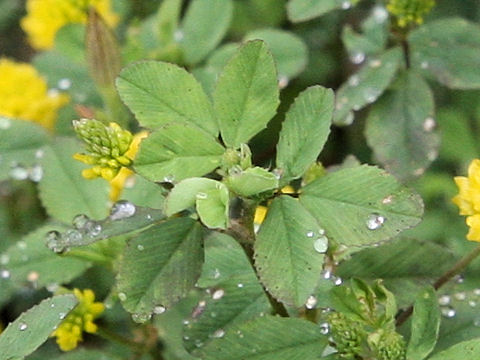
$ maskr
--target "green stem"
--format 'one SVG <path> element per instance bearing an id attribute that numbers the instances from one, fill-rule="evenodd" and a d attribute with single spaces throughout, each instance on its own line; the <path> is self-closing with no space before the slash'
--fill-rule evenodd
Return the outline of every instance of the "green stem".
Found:
<path id="1" fill-rule="evenodd" d="M 454 277 L 460 273 L 476 258 L 480 255 L 480 244 L 472 251 L 461 259 L 450 269 L 437 279 L 433 285 L 434 289 L 437 290 Z M 413 312 L 413 304 L 404 311 L 397 315 L 396 324 L 397 327 L 401 326 L 410 316 Z"/>

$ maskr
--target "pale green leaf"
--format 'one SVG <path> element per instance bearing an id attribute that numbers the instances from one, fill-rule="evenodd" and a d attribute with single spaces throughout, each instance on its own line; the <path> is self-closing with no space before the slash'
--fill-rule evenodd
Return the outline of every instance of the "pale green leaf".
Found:
<path id="1" fill-rule="evenodd" d="M 10 360 L 22 358 L 30 354 L 48 339 L 56 326 L 63 321 L 65 315 L 73 309 L 77 303 L 75 296 L 68 294 L 53 297 L 45 300 L 40 303 L 21 315 L 4 330 L 0 335 L 0 355 L 2 360 Z"/>
<path id="2" fill-rule="evenodd" d="M 216 135 L 218 131 L 217 122 L 210 101 L 200 85 L 191 74 L 184 69 L 170 63 L 151 61 L 145 61 L 133 64 L 122 70 L 117 80 L 117 88 L 122 99 L 135 115 L 141 125 L 148 128 L 155 129 L 169 123 L 196 125 L 212 135 Z"/>
<path id="3" fill-rule="evenodd" d="M 326 231 L 326 235 L 331 241 L 348 246 L 358 246 L 372 244 L 387 240 L 403 231 L 416 225 L 420 222 L 423 211 L 423 203 L 420 196 L 397 182 L 394 177 L 375 167 L 364 165 L 338 170 L 316 180 L 304 187 L 300 196 L 300 201 L 317 220 Z"/>
<path id="4" fill-rule="evenodd" d="M 403 181 L 422 175 L 424 171 L 437 156 L 440 139 L 435 130 L 434 109 L 434 102 L 433 95 L 427 83 L 414 72 L 409 71 L 402 74 L 389 91 L 377 102 L 373 105 L 368 117 L 365 130 L 365 134 L 368 144 L 373 150 L 375 157 L 387 170 Z"/>
<path id="5" fill-rule="evenodd" d="M 227 229 L 229 222 L 229 193 L 227 187 L 223 185 L 221 187 L 205 191 L 204 196 L 197 196 L 196 205 L 197 212 L 202 223 L 209 228 L 216 228 Z"/>
<path id="6" fill-rule="evenodd" d="M 287 304 L 299 307 L 305 304 L 308 297 L 313 294 L 323 267 L 324 255 L 328 248 L 328 241 L 318 223 L 303 207 L 298 200 L 288 196 L 282 196 L 275 199 L 269 207 L 267 217 L 261 227 L 255 243 L 255 265 L 261 281 L 274 297 Z"/>
<path id="7" fill-rule="evenodd" d="M 39 155 L 43 154 L 44 150 L 42 149 L 50 140 L 45 130 L 35 123 L 28 121 L 11 119 L 0 116 L 0 180 L 4 180 L 11 176 L 18 179 L 19 172 L 16 176 L 16 169 L 20 170 L 28 179 L 28 173 L 39 160 Z"/>
<path id="8" fill-rule="evenodd" d="M 320 16 L 324 14 L 333 10 L 342 8 L 346 9 L 350 8 L 352 4 L 350 0 L 320 0 L 322 1 L 314 0 L 290 0 L 287 6 L 287 10 L 288 18 L 293 22 L 300 22 L 309 20 Z"/>
<path id="9" fill-rule="evenodd" d="M 240 172 L 237 174 L 231 174 L 224 180 L 230 190 L 239 195 L 248 197 L 254 195 L 270 190 L 276 189 L 278 186 L 278 179 L 274 174 L 263 168 L 259 167 L 253 167 Z"/>
<path id="10" fill-rule="evenodd" d="M 28 234 L 1 254 L 2 262 L 1 269 L 8 272 L 9 276 L 8 280 L 18 286 L 22 284 L 31 284 L 36 287 L 42 287 L 51 284 L 64 284 L 69 282 L 84 272 L 90 265 L 89 263 L 78 259 L 66 256 L 59 256 L 48 249 L 45 245 L 45 237 L 47 232 L 53 230 L 61 231 L 66 228 L 63 226 L 46 225 Z M 62 272 L 57 270 L 62 268 Z"/>
<path id="11" fill-rule="evenodd" d="M 50 216 L 65 223 L 69 223 L 76 214 L 84 214 L 92 218 L 97 219 L 103 218 L 107 214 L 108 200 L 108 183 L 101 179 L 92 180 L 88 180 L 82 177 L 81 173 L 87 166 L 72 158 L 73 154 L 82 151 L 81 144 L 73 139 L 67 138 L 57 138 L 55 143 L 52 146 L 45 149 L 45 153 L 40 162 L 43 169 L 43 176 L 39 184 L 39 195 L 43 205 Z"/>
<path id="12" fill-rule="evenodd" d="M 149 316 L 160 309 L 167 309 L 188 293 L 193 287 L 200 274 L 203 260 L 203 230 L 197 222 L 188 218 L 176 218 L 152 227 L 129 241 L 124 254 L 117 280 L 117 286 L 119 293 L 123 294 L 122 301 L 124 308 L 134 314 L 139 321 L 148 320 Z"/>
<path id="13" fill-rule="evenodd" d="M 472 340 L 462 342 L 455 345 L 429 358 L 429 360 L 455 360 L 476 359 L 480 357 L 480 337 Z"/>
<path id="14" fill-rule="evenodd" d="M 200 301 L 205 301 L 204 312 L 196 311 L 188 319 L 188 323 L 184 328 L 184 343 L 188 350 L 196 349 L 196 344 L 201 343 L 205 344 L 213 340 L 212 334 L 219 334 L 221 330 L 228 332 L 231 327 L 266 313 L 270 313 L 270 306 L 267 298 L 244 251 L 236 240 L 226 235 L 218 233 L 214 233 L 205 240 L 205 263 L 202 270 L 202 275 L 198 281 L 198 285 L 209 290 Z"/>
<path id="15" fill-rule="evenodd" d="M 370 60 L 362 67 L 358 73 L 351 75 L 349 79 L 338 89 L 336 96 L 336 102 L 334 118 L 334 123 L 341 125 L 349 125 L 353 120 L 353 112 L 361 109 L 367 105 L 374 102 L 386 89 L 393 80 L 398 68 L 403 60 L 401 49 L 397 47 L 387 51 L 378 57 Z"/>
<path id="16" fill-rule="evenodd" d="M 233 11 L 233 2 L 230 0 L 193 0 L 189 5 L 182 23 L 183 37 L 180 43 L 186 63 L 191 64 L 197 63 L 204 59 L 220 42 L 224 36 L 230 24 Z"/>
<path id="17" fill-rule="evenodd" d="M 182 0 L 165 0 L 159 5 L 158 11 L 156 15 L 158 36 L 160 43 L 164 46 L 173 42 L 174 41 L 175 31 L 177 30 L 179 17 L 180 15 L 182 4 Z"/>
<path id="18" fill-rule="evenodd" d="M 251 41 L 242 46 L 226 66 L 218 81 L 216 90 L 213 96 L 216 114 L 219 122 L 222 138 L 225 144 L 235 148 L 248 141 L 265 127 L 269 121 L 275 114 L 279 101 L 279 93 L 275 66 L 273 58 L 263 41 Z"/>
<path id="19" fill-rule="evenodd" d="M 286 119 L 283 123 L 277 148 L 277 159 L 276 164 L 279 169 L 283 170 L 282 177 L 282 182 L 287 183 L 292 179 L 302 176 L 311 164 L 315 162 L 325 143 L 330 132 L 330 128 L 334 104 L 334 96 L 332 91 L 319 86 L 315 86 L 307 89 L 298 96 L 286 115 Z"/>
<path id="20" fill-rule="evenodd" d="M 233 327 L 226 333 L 224 337 L 215 339 L 205 346 L 199 349 L 198 353 L 204 360 L 242 360 L 246 359 L 257 360 L 315 360 L 319 358 L 328 342 L 327 337 L 321 333 L 320 326 L 302 319 L 265 316 Z"/>
<path id="21" fill-rule="evenodd" d="M 434 288 L 430 286 L 422 291 L 417 297 L 415 301 L 411 327 L 411 334 L 407 349 L 407 360 L 422 360 L 426 358 L 434 348 L 437 341 L 441 319 L 437 296 Z"/>
<path id="22" fill-rule="evenodd" d="M 308 58 L 308 50 L 306 45 L 302 39 L 291 32 L 271 28 L 273 29 L 267 29 L 255 30 L 246 34 L 243 41 L 259 39 L 265 41 L 272 54 L 276 64 L 279 78 L 285 77 L 288 79 L 294 78 L 302 72 L 307 64 Z"/>
<path id="23" fill-rule="evenodd" d="M 441 83 L 453 89 L 476 89 L 480 88 L 480 74 L 478 70 L 480 66 L 480 29 L 479 25 L 460 18 L 447 18 L 425 24 L 411 33 L 409 37 L 409 43 L 411 47 L 412 66 L 424 72 L 434 78 Z"/>
<path id="24" fill-rule="evenodd" d="M 138 154 L 134 163 L 135 168 L 139 174 L 152 181 L 168 182 L 175 181 L 179 181 L 186 178 L 204 175 L 212 171 L 220 165 L 224 149 L 212 136 L 198 128 L 190 125 L 179 123 L 171 123 L 163 126 L 143 140 Z"/>

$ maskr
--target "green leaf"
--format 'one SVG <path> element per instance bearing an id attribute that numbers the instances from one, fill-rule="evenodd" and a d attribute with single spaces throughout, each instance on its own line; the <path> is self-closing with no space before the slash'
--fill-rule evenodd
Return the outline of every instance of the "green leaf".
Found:
<path id="1" fill-rule="evenodd" d="M 67 57 L 72 61 L 77 63 L 81 63 L 85 58 L 85 24 L 68 24 L 65 26 L 61 27 L 55 36 L 55 48 L 58 52 Z"/>
<path id="2" fill-rule="evenodd" d="M 283 123 L 277 148 L 277 167 L 283 170 L 282 179 L 282 183 L 287 183 L 291 180 L 302 176 L 312 163 L 315 162 L 325 143 L 329 134 L 334 104 L 334 96 L 332 90 L 327 89 L 319 86 L 314 86 L 309 88 L 301 93 L 296 99 L 294 103 L 289 110 Z"/>
<path id="3" fill-rule="evenodd" d="M 204 175 L 212 171 L 219 166 L 225 149 L 209 134 L 196 127 L 190 125 L 179 123 L 171 123 L 163 126 L 143 140 L 138 154 L 134 163 L 134 167 L 139 174 L 152 181 L 168 182 L 179 181 L 186 178 Z"/>
<path id="4" fill-rule="evenodd" d="M 243 250 L 236 240 L 226 235 L 218 233 L 214 233 L 205 240 L 205 263 L 202 270 L 202 274 L 198 282 L 199 286 L 208 290 L 201 300 L 185 323 L 184 332 L 184 343 L 187 349 L 195 350 L 200 343 L 205 344 L 214 340 L 213 334 L 221 334 L 221 331 L 228 332 L 231 327 L 239 324 L 263 314 L 270 312 L 270 306 L 267 298 Z"/>
<path id="5" fill-rule="evenodd" d="M 398 68 L 403 60 L 402 55 L 402 51 L 397 47 L 384 53 L 377 58 L 372 59 L 361 68 L 359 72 L 351 76 L 338 90 L 336 96 L 336 110 L 334 116 L 334 123 L 338 125 L 349 125 L 353 120 L 353 111 L 359 110 L 369 104 L 374 102 L 385 90 L 393 80 Z"/>
<path id="6" fill-rule="evenodd" d="M 439 353 L 429 358 L 429 360 L 457 360 L 474 359 L 480 357 L 480 337 L 472 340 L 462 342 L 452 346 L 446 350 Z"/>
<path id="7" fill-rule="evenodd" d="M 200 85 L 195 78 L 184 69 L 169 63 L 150 61 L 136 63 L 124 68 L 117 79 L 117 88 L 122 99 L 135 115 L 141 125 L 148 128 L 155 129 L 169 123 L 196 125 L 212 135 L 216 136 L 218 132 L 218 125 L 210 101 Z"/>
<path id="8" fill-rule="evenodd" d="M 225 144 L 231 147 L 237 148 L 243 143 L 247 143 L 252 137 L 262 130 L 275 114 L 279 101 L 279 93 L 275 66 L 273 58 L 263 41 L 251 41 L 242 46 L 226 66 L 222 74 L 218 80 L 217 87 L 213 96 L 215 110 L 219 121 L 222 138 Z"/>
<path id="9" fill-rule="evenodd" d="M 182 0 L 166 0 L 161 3 L 159 7 L 156 15 L 158 35 L 160 42 L 163 46 L 166 46 L 174 41 L 175 31 L 177 30 L 179 17 L 180 15 L 182 4 Z"/>
<path id="10" fill-rule="evenodd" d="M 89 263 L 81 260 L 70 257 L 57 255 L 48 249 L 45 245 L 45 236 L 47 232 L 54 229 L 60 231 L 66 228 L 63 226 L 46 225 L 28 234 L 1 254 L 2 261 L 2 272 L 7 271 L 9 274 L 9 280 L 17 286 L 24 284 L 30 284 L 36 287 L 42 287 L 51 284 L 64 284 L 69 282 L 84 272 L 90 265 Z M 62 272 L 57 270 L 62 268 Z"/>
<path id="11" fill-rule="evenodd" d="M 64 317 L 59 314 L 66 314 L 72 310 L 78 302 L 74 295 L 68 294 L 53 297 L 45 300 L 40 303 L 21 315 L 4 330 L 0 336 L 0 352 L 2 360 L 10 360 L 22 358 L 30 354 L 48 339 L 55 327 L 63 321 Z"/>
<path id="12" fill-rule="evenodd" d="M 423 202 L 417 194 L 399 184 L 394 177 L 375 167 L 363 165 L 336 171 L 318 179 L 304 187 L 300 197 L 301 202 L 317 220 L 324 229 L 328 238 L 338 244 L 349 246 L 357 246 L 373 244 L 390 239 L 402 231 L 418 224 L 423 213 Z"/>
<path id="13" fill-rule="evenodd" d="M 243 40 L 245 41 L 258 39 L 265 41 L 272 54 L 276 64 L 279 78 L 285 77 L 289 79 L 293 78 L 300 74 L 306 67 L 308 59 L 308 50 L 306 45 L 302 39 L 291 32 L 271 28 L 273 29 L 267 29 L 255 30 L 246 34 Z"/>
<path id="14" fill-rule="evenodd" d="M 476 89 L 480 88 L 480 73 L 477 71 L 480 66 L 480 29 L 479 25 L 459 18 L 447 18 L 428 23 L 420 27 L 409 35 L 409 43 L 411 47 L 411 53 L 412 65 L 435 79 L 441 83 L 453 89 Z"/>
<path id="15" fill-rule="evenodd" d="M 229 193 L 226 186 L 221 186 L 221 187 L 205 191 L 204 196 L 197 196 L 196 205 L 197 212 L 202 223 L 209 228 L 214 228 L 227 229 L 229 222 Z"/>
<path id="16" fill-rule="evenodd" d="M 411 334 L 407 350 L 407 360 L 423 360 L 428 356 L 435 346 L 438 336 L 441 317 L 436 293 L 434 288 L 429 286 L 418 295 L 415 301 L 411 327 Z"/>
<path id="17" fill-rule="evenodd" d="M 436 124 L 433 117 L 434 109 L 434 102 L 433 95 L 427 83 L 414 72 L 408 71 L 401 75 L 388 92 L 377 102 L 373 105 L 368 117 L 365 130 L 365 134 L 368 144 L 373 150 L 376 159 L 391 173 L 401 180 L 405 181 L 421 175 L 424 171 L 437 156 L 440 140 L 438 135 L 434 130 Z"/>
<path id="18" fill-rule="evenodd" d="M 186 218 L 176 218 L 152 227 L 129 241 L 124 254 L 117 280 L 117 286 L 120 298 L 126 310 L 133 313 L 135 320 L 142 322 L 148 320 L 152 313 L 158 313 L 163 312 L 187 294 L 193 287 L 200 274 L 203 260 L 203 231 L 200 225 L 192 219 Z"/>
<path id="19" fill-rule="evenodd" d="M 287 10 L 288 18 L 293 22 L 300 22 L 309 20 L 320 16 L 324 14 L 333 10 L 342 8 L 346 9 L 350 8 L 351 4 L 350 0 L 320 0 L 322 1 L 314 0 L 290 0 L 287 6 Z"/>
<path id="20" fill-rule="evenodd" d="M 324 255 L 328 247 L 328 240 L 324 235 L 317 222 L 302 206 L 297 199 L 287 196 L 281 196 L 273 201 L 269 208 L 266 219 L 260 228 L 255 245 L 255 266 L 262 282 L 272 295 L 284 303 L 299 307 L 304 305 L 308 297 L 313 294 L 323 267 Z"/>
<path id="21" fill-rule="evenodd" d="M 209 360 L 240 360 L 244 359 L 261 360 L 311 360 L 318 359 L 327 344 L 327 337 L 321 334 L 320 326 L 301 319 L 266 316 L 233 327 L 221 338 L 215 339 L 197 352 L 202 359 Z"/>
<path id="22" fill-rule="evenodd" d="M 98 350 L 88 349 L 82 349 L 82 348 L 72 352 L 66 353 L 54 358 L 54 360 L 89 360 L 93 359 L 98 360 L 120 360 L 123 358 L 110 352 Z"/>
<path id="23" fill-rule="evenodd" d="M 163 209 L 164 205 L 166 190 L 158 184 L 149 181 L 138 175 L 132 175 L 132 180 L 129 178 L 121 194 L 120 198 L 129 201 L 138 206 L 154 208 L 155 209 Z M 134 182 L 132 187 L 129 183 L 130 181 Z"/>
<path id="24" fill-rule="evenodd" d="M 422 288 L 432 282 L 455 264 L 455 257 L 449 250 L 435 243 L 402 238 L 397 241 L 384 244 L 378 247 L 364 249 L 356 253 L 348 260 L 341 263 L 337 269 L 336 274 L 344 279 L 356 277 L 371 281 L 380 278 L 384 280 L 385 286 L 396 294 L 397 301 L 401 307 L 410 305 L 412 300 L 411 294 L 419 293 Z"/>
<path id="25" fill-rule="evenodd" d="M 183 38 L 180 43 L 183 51 L 184 59 L 187 64 L 196 64 L 205 58 L 221 41 L 229 27 L 233 11 L 233 2 L 230 0 L 194 0 L 189 5 L 182 23 L 183 34 Z"/>
<path id="26" fill-rule="evenodd" d="M 0 180 L 4 180 L 9 178 L 9 176 L 20 179 L 27 178 L 32 175 L 31 171 L 34 165 L 38 162 L 44 151 L 42 148 L 50 141 L 49 137 L 44 129 L 36 124 L 29 121 L 12 119 L 0 116 L 0 152 L 1 156 L 0 167 Z"/>
<path id="27" fill-rule="evenodd" d="M 86 166 L 72 158 L 73 154 L 81 151 L 81 147 L 79 143 L 73 139 L 69 138 L 58 138 L 52 146 L 45 149 L 45 153 L 41 160 L 41 164 L 43 168 L 43 176 L 39 184 L 39 195 L 43 205 L 46 209 L 49 215 L 56 219 L 65 223 L 69 223 L 74 216 L 81 213 L 95 219 L 99 219 L 105 216 L 107 212 L 108 198 L 108 183 L 100 179 L 94 180 L 87 180 L 82 177 L 81 173 Z"/>
<path id="28" fill-rule="evenodd" d="M 240 172 L 237 174 L 231 174 L 224 180 L 230 190 L 239 195 L 247 197 L 261 193 L 270 190 L 276 189 L 278 186 L 278 179 L 274 174 L 263 168 L 259 167 L 253 167 Z"/>

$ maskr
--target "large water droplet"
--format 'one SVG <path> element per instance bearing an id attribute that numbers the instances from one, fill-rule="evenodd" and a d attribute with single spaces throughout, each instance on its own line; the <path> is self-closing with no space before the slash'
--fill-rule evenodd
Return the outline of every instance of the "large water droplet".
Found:
<path id="1" fill-rule="evenodd" d="M 215 300 L 219 300 L 224 296 L 225 292 L 223 289 L 218 289 L 214 291 L 212 295 L 212 299 Z"/>
<path id="2" fill-rule="evenodd" d="M 128 201 L 122 200 L 117 202 L 113 205 L 113 206 L 110 213 L 110 219 L 113 220 L 119 220 L 123 219 L 128 218 L 134 215 L 136 211 L 136 208 L 134 204 Z"/>
<path id="3" fill-rule="evenodd" d="M 441 313 L 444 317 L 448 318 L 452 318 L 455 317 L 456 313 L 455 309 L 454 308 L 450 306 L 446 306 L 441 308 Z"/>
<path id="4" fill-rule="evenodd" d="M 439 305 L 444 306 L 449 305 L 451 301 L 451 297 L 448 295 L 443 295 L 439 297 L 438 301 Z"/>
<path id="5" fill-rule="evenodd" d="M 63 312 L 60 312 L 58 315 L 60 320 L 64 320 L 65 319 L 67 314 Z"/>
<path id="6" fill-rule="evenodd" d="M 362 63 L 365 59 L 365 53 L 361 52 L 356 52 L 351 55 L 350 59 L 353 64 L 357 64 L 357 65 Z"/>
<path id="7" fill-rule="evenodd" d="M 102 229 L 102 228 L 101 224 L 95 221 L 91 220 L 87 221 L 84 227 L 85 230 L 88 236 L 92 237 L 96 237 L 97 236 L 101 233 Z"/>
<path id="8" fill-rule="evenodd" d="M 212 336 L 214 338 L 220 338 L 224 337 L 225 333 L 226 332 L 222 329 L 219 329 L 215 331 Z"/>
<path id="9" fill-rule="evenodd" d="M 0 271 L 0 278 L 5 279 L 9 279 L 11 275 L 10 271 L 5 269 L 1 270 Z"/>
<path id="10" fill-rule="evenodd" d="M 27 330 L 28 326 L 26 323 L 22 322 L 19 325 L 19 329 L 20 331 L 24 331 Z"/>
<path id="11" fill-rule="evenodd" d="M 158 305 L 153 308 L 153 313 L 159 315 L 159 314 L 163 314 L 166 310 L 166 307 L 162 305 Z"/>
<path id="12" fill-rule="evenodd" d="M 73 227 L 79 230 L 83 229 L 87 223 L 91 219 L 86 215 L 82 214 L 78 214 L 80 215 L 77 215 L 73 218 L 72 223 Z"/>
<path id="13" fill-rule="evenodd" d="M 473 294 L 476 296 L 480 296 L 480 288 L 477 288 L 473 290 Z"/>
<path id="14" fill-rule="evenodd" d="M 306 308 L 309 309 L 314 309 L 317 304 L 318 300 L 317 299 L 314 295 L 310 295 L 307 299 L 305 305 Z"/>
<path id="15" fill-rule="evenodd" d="M 480 327 L 480 317 L 476 317 L 478 318 L 475 318 L 473 322 L 474 326 L 479 327 Z"/>
<path id="16" fill-rule="evenodd" d="M 366 223 L 367 228 L 370 230 L 376 230 L 382 227 L 386 220 L 387 219 L 383 216 L 377 213 L 372 213 L 372 214 L 368 216 Z"/>
<path id="17" fill-rule="evenodd" d="M 61 234 L 57 231 L 51 231 L 47 233 L 46 238 L 46 244 L 49 249 L 57 253 L 62 253 L 65 249 L 65 248 Z"/>
<path id="18" fill-rule="evenodd" d="M 380 91 L 376 89 L 372 88 L 367 88 L 364 93 L 364 98 L 367 103 L 371 103 L 375 101 L 379 96 L 380 95 Z"/>
<path id="19" fill-rule="evenodd" d="M 328 334 L 330 330 L 329 324 L 326 322 L 324 322 L 319 324 L 320 329 L 320 333 L 324 335 Z"/>
<path id="20" fill-rule="evenodd" d="M 73 82 L 69 79 L 67 78 L 63 78 L 59 80 L 57 86 L 60 90 L 67 90 L 71 87 L 72 83 Z"/>
<path id="21" fill-rule="evenodd" d="M 66 242 L 72 244 L 81 242 L 83 238 L 83 236 L 78 230 L 74 230 L 72 229 L 65 232 L 65 238 Z"/>
<path id="22" fill-rule="evenodd" d="M 325 253 L 328 249 L 328 239 L 325 235 L 321 236 L 314 241 L 313 246 L 315 250 L 316 251 L 320 253 Z"/>

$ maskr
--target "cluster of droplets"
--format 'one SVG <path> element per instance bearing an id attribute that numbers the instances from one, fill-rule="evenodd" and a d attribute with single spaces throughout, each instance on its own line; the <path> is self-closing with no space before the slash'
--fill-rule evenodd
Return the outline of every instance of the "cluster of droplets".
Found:
<path id="1" fill-rule="evenodd" d="M 29 179 L 34 182 L 39 182 L 43 177 L 44 172 L 42 167 L 40 164 L 36 163 L 30 166 L 26 166 L 20 163 L 14 161 L 10 165 L 10 170 L 9 174 L 12 179 L 21 181 Z M 35 153 L 35 160 L 37 161 L 43 157 L 44 153 L 44 149 L 38 149 Z M 1 124 L 0 127 L 1 130 Z"/>
<path id="2" fill-rule="evenodd" d="M 457 311 L 455 308 L 455 303 L 462 303 L 466 302 L 469 307 L 473 308 L 477 307 L 480 303 L 480 287 L 469 292 L 463 291 L 456 292 L 452 294 L 444 294 L 438 297 L 438 303 L 440 307 L 441 314 L 446 318 L 453 318 L 457 315 Z M 473 320 L 474 326 L 480 327 L 480 317 L 478 317 Z"/>
<path id="3" fill-rule="evenodd" d="M 327 252 L 329 244 L 329 240 L 327 236 L 325 234 L 325 230 L 323 229 L 319 229 L 318 231 L 308 230 L 305 237 L 313 239 L 313 247 L 316 252 L 321 253 L 323 254 Z"/>

